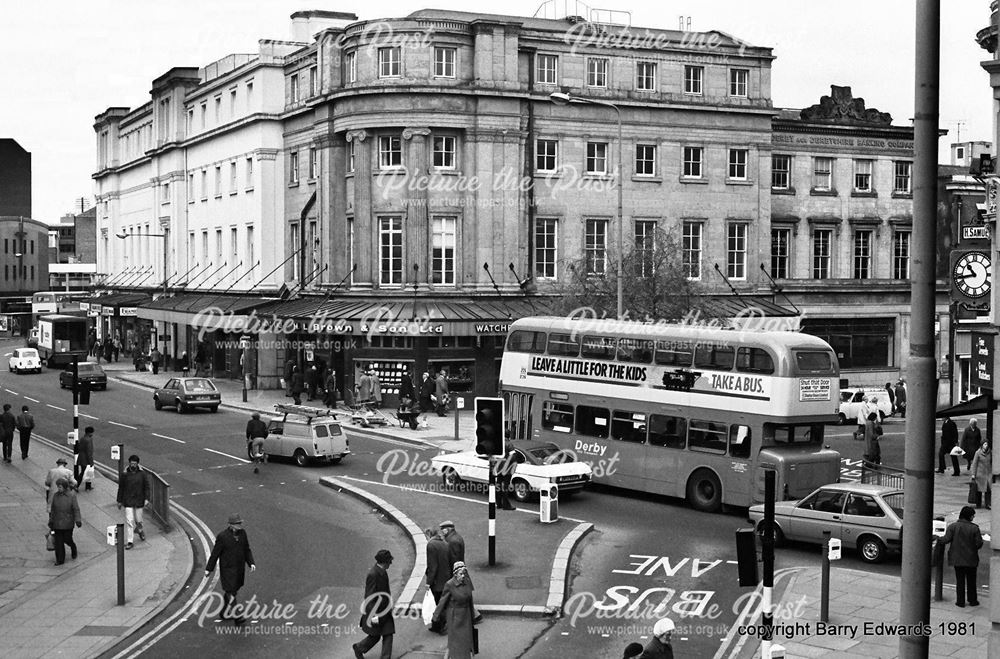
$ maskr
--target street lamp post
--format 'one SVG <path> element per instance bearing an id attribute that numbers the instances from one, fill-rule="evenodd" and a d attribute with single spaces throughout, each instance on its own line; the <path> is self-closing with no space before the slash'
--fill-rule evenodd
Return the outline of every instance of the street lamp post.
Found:
<path id="1" fill-rule="evenodd" d="M 573 96 L 565 93 L 556 92 L 550 94 L 550 100 L 557 105 L 565 105 L 572 103 L 592 104 L 611 108 L 615 111 L 617 122 L 617 164 L 618 168 L 617 181 L 618 262 L 617 267 L 617 318 L 623 319 L 624 248 L 625 250 L 624 233 L 623 202 L 624 164 L 622 158 L 623 143 L 621 110 L 617 105 L 606 101 Z"/>

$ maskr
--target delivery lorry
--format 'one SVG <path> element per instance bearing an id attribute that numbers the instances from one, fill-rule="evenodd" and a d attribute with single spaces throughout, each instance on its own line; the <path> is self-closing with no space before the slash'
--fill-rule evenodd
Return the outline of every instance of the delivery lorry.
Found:
<path id="1" fill-rule="evenodd" d="M 59 314 L 51 314 L 38 317 L 38 329 L 37 350 L 42 361 L 49 367 L 63 366 L 72 363 L 74 357 L 78 357 L 80 361 L 85 361 L 88 354 L 87 338 L 89 325 L 87 316 L 79 316 Z"/>

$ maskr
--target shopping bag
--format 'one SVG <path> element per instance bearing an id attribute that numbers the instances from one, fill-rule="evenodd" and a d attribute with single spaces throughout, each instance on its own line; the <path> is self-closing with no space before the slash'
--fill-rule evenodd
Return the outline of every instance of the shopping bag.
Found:
<path id="1" fill-rule="evenodd" d="M 428 587 L 425 592 L 425 593 L 421 607 L 422 618 L 425 625 L 431 625 L 433 617 L 436 608 L 436 604 L 432 593 Z"/>
<path id="2" fill-rule="evenodd" d="M 967 500 L 968 504 L 974 505 L 978 505 L 979 496 L 979 492 L 977 484 L 974 480 L 969 483 L 969 492 Z"/>
<path id="3" fill-rule="evenodd" d="M 93 483 L 95 475 L 95 470 L 93 465 L 88 465 L 84 472 L 84 476 L 83 480 L 88 483 Z"/>
<path id="4" fill-rule="evenodd" d="M 55 551 L 55 537 L 53 532 L 47 532 L 46 535 L 46 551 Z"/>

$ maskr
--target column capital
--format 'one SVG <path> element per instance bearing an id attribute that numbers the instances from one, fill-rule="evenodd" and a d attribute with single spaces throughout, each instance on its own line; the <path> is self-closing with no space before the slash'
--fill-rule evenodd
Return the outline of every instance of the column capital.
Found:
<path id="1" fill-rule="evenodd" d="M 368 132 L 362 129 L 362 130 L 347 131 L 345 138 L 347 142 L 364 142 L 368 137 Z"/>
<path id="2" fill-rule="evenodd" d="M 405 140 L 410 140 L 416 137 L 420 137 L 424 138 L 430 135 L 431 133 L 430 129 L 425 127 L 419 127 L 417 128 L 407 128 L 402 131 L 402 138 Z"/>

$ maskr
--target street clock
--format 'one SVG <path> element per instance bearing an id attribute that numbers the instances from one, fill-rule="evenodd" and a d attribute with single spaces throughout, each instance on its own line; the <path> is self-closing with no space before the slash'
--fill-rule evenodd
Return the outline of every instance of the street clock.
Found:
<path id="1" fill-rule="evenodd" d="M 991 287 L 991 264 L 989 254 L 978 251 L 969 251 L 958 255 L 953 261 L 952 278 L 954 290 L 961 296 L 973 299 L 981 298 L 989 294 Z"/>

